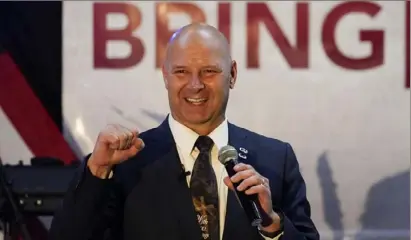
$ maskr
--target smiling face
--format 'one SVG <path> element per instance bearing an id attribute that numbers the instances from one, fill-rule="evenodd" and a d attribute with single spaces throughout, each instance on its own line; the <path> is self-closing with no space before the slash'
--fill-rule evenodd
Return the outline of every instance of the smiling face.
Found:
<path id="1" fill-rule="evenodd" d="M 202 135 L 206 135 L 219 125 L 225 119 L 225 111 L 227 104 L 229 95 L 229 91 L 234 85 L 236 77 L 236 63 L 230 59 L 228 53 L 227 44 L 221 44 L 221 39 L 217 38 L 205 30 L 199 32 L 191 32 L 192 36 L 181 36 L 174 40 L 167 53 L 167 63 L 163 69 L 165 85 L 168 91 L 169 102 L 172 116 L 178 121 Z"/>

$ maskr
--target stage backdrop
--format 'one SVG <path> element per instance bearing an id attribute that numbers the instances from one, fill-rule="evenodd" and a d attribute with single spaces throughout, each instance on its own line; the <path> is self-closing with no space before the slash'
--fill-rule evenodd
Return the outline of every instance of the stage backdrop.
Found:
<path id="1" fill-rule="evenodd" d="M 406 1 L 292 2 L 271 2 L 267 3 L 235 2 L 228 3 L 206 2 L 161 3 L 151 2 L 74 2 L 64 2 L 63 105 L 66 137 L 81 155 L 91 152 L 99 130 L 109 123 L 117 123 L 143 131 L 158 125 L 169 111 L 168 103 L 160 69 L 167 41 L 174 30 L 192 21 L 204 21 L 219 28 L 229 38 L 233 58 L 238 61 L 238 84 L 231 93 L 227 115 L 231 122 L 259 133 L 291 143 L 297 154 L 308 189 L 308 197 L 312 205 L 312 217 L 325 239 L 332 239 L 341 233 L 350 238 L 357 238 L 359 234 L 384 238 L 409 239 L 409 219 L 410 113 L 409 64 L 405 62 L 410 49 L 406 47 L 406 7 Z"/>

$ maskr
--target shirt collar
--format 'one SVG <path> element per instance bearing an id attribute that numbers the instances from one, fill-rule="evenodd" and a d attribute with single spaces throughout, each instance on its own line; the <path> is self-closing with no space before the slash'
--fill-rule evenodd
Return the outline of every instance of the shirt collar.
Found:
<path id="1" fill-rule="evenodd" d="M 194 145 L 199 135 L 195 132 L 177 121 L 173 118 L 170 113 L 168 119 L 171 131 L 177 146 L 182 152 L 185 156 L 191 154 Z M 208 135 L 213 141 L 218 150 L 228 144 L 228 127 L 227 118 L 223 122 Z"/>

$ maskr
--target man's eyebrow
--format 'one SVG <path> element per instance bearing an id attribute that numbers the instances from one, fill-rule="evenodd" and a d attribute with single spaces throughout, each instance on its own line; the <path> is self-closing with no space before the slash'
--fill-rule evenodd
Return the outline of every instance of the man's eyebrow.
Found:
<path id="1" fill-rule="evenodd" d="M 182 65 L 172 65 L 171 69 L 175 69 L 186 68 L 186 66 Z"/>
<path id="2" fill-rule="evenodd" d="M 223 68 L 221 66 L 217 64 L 218 65 L 207 65 L 202 68 L 215 68 L 220 70 Z"/>
<path id="3" fill-rule="evenodd" d="M 200 68 L 214 68 L 221 69 L 223 68 L 219 65 L 207 65 Z M 176 69 L 187 68 L 187 66 L 183 65 L 173 65 L 172 64 L 171 69 Z"/>

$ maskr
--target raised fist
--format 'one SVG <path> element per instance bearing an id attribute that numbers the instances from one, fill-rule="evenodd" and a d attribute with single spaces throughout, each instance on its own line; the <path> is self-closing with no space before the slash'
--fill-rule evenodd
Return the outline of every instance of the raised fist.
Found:
<path id="1" fill-rule="evenodd" d="M 120 125 L 114 124 L 109 124 L 99 134 L 93 151 L 88 161 L 88 166 L 93 174 L 101 178 L 105 178 L 114 165 L 118 164 L 132 157 L 144 148 L 144 142 L 138 136 L 138 131 L 134 130 L 130 130 Z"/>

